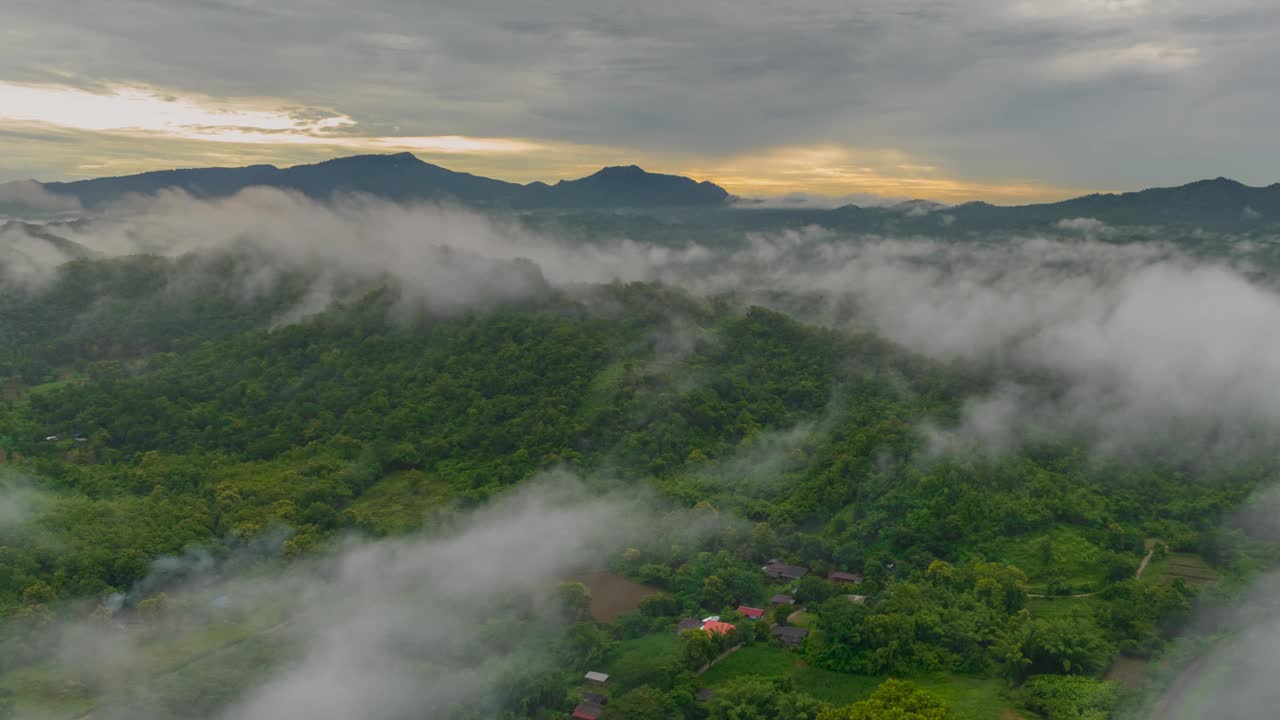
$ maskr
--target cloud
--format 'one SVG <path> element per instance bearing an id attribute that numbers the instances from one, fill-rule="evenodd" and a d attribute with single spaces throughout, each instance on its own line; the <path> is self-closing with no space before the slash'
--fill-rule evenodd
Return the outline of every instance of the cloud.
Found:
<path id="1" fill-rule="evenodd" d="M 1107 228 L 1107 225 L 1103 222 L 1094 218 L 1082 217 L 1077 218 L 1063 219 L 1056 222 L 1054 226 L 1058 229 L 1067 231 L 1078 232 L 1086 234 L 1095 234 Z"/>
<path id="2" fill-rule="evenodd" d="M 1081 80 L 1116 73 L 1161 74 L 1173 73 L 1191 68 L 1201 59 L 1198 48 L 1145 42 L 1129 46 L 1108 48 L 1094 48 L 1060 55 L 1050 62 L 1050 72 L 1066 79 Z"/>
<path id="3" fill-rule="evenodd" d="M 76 198 L 50 193 L 40 184 L 31 180 L 20 180 L 0 184 L 0 210 L 7 209 L 11 211 L 64 212 L 79 210 L 81 206 Z"/>
<path id="4" fill-rule="evenodd" d="M 888 198 L 871 194 L 857 194 L 833 196 L 795 192 L 782 195 L 772 196 L 737 198 L 734 204 L 741 208 L 775 209 L 779 208 L 798 209 L 830 209 L 852 205 L 863 207 L 883 207 L 902 202 L 905 198 Z"/>
<path id="5" fill-rule="evenodd" d="M 471 517 L 457 533 L 444 538 L 367 544 L 347 551 L 328 566 L 331 581 L 304 590 L 304 606 L 289 634 L 300 643 L 300 659 L 245 696 L 225 717 L 250 720 L 285 717 L 397 719 L 409 711 L 439 713 L 454 705 L 493 707 L 498 680 L 513 673 L 554 667 L 548 653 L 520 645 L 517 640 L 536 638 L 539 626 L 554 625 L 560 618 L 546 595 L 557 579 L 585 564 L 597 563 L 635 527 L 639 517 L 623 503 L 585 498 L 582 486 L 528 487 Z M 513 655 L 488 648 L 484 626 L 496 623 L 514 636 L 497 641 L 503 647 L 515 646 Z M 421 670 L 432 668 L 425 683 Z"/>
<path id="6" fill-rule="evenodd" d="M 25 525 L 40 506 L 42 499 L 41 495 L 23 484 L 18 482 L 8 473 L 2 473 L 0 477 L 0 535 L 20 528 Z"/>
<path id="7" fill-rule="evenodd" d="M 454 522 L 417 535 L 373 542 L 350 540 L 324 553 L 266 573 L 249 562 L 220 564 L 201 554 L 163 560 L 112 622 L 99 617 L 49 627 L 38 645 L 55 653 L 62 692 L 88 691 L 96 718 L 218 717 L 251 720 L 286 717 L 392 719 L 413 716 L 444 716 L 453 707 L 496 713 L 508 688 L 525 675 L 565 670 L 554 654 L 555 637 L 567 620 L 552 598 L 558 579 L 586 569 L 603 567 L 610 553 L 672 528 L 635 494 L 598 495 L 573 477 L 555 473 L 537 479 Z M 145 620 L 137 614 L 140 603 L 158 591 L 167 594 L 166 608 Z M 202 652 L 191 650 L 211 637 L 227 640 Z"/>
<path id="8" fill-rule="evenodd" d="M 214 110 L 236 98 L 266 99 L 272 112 L 292 107 L 352 120 L 366 137 L 437 138 L 455 135 L 610 148 L 640 159 L 666 158 L 738 157 L 770 148 L 827 147 L 890 149 L 911 155 L 906 165 L 942 168 L 942 175 L 977 185 L 1035 185 L 1051 188 L 1141 187 L 1226 174 L 1259 185 L 1275 180 L 1269 161 L 1279 142 L 1266 126 L 1279 101 L 1259 92 L 1277 59 L 1273 37 L 1280 24 L 1280 9 L 1243 0 L 1215 4 L 1212 12 L 1194 3 L 990 0 L 915 3 L 909 10 L 890 0 L 809 0 L 794 8 L 655 2 L 620 16 L 580 0 L 510 5 L 491 2 L 423 6 L 380 0 L 349 9 L 285 0 L 263 7 L 178 0 L 136 22 L 151 5 L 129 0 L 116 18 L 69 14 L 49 2 L 14 6 L 0 54 L 6 84 L 69 87 L 103 95 L 118 87 L 154 88 L 180 99 L 215 98 Z M 831 194 L 826 186 L 797 183 L 780 191 L 732 187 L 737 194 L 775 194 L 798 190 Z M 75 162 L 10 167 L 29 176 L 37 166 L 72 175 Z M 132 153 L 160 163 L 166 158 L 138 139 Z M 525 177 L 555 178 L 547 170 L 526 172 L 515 154 L 506 160 Z M 833 194 L 884 191 L 847 187 Z"/>
<path id="9" fill-rule="evenodd" d="M 407 307 L 446 312 L 536 297 L 557 288 L 572 293 L 597 282 L 661 281 L 702 295 L 729 294 L 747 302 L 789 304 L 788 298 L 810 298 L 807 319 L 853 330 L 871 329 L 905 348 L 944 361 L 998 370 L 1011 384 L 967 403 L 960 427 L 933 429 L 948 447 L 976 443 L 998 449 L 1049 438 L 1074 437 L 1107 454 L 1172 448 L 1184 456 L 1224 457 L 1264 452 L 1280 426 L 1280 401 L 1260 389 L 1280 385 L 1280 293 L 1255 273 L 1255 257 L 1243 246 L 1228 260 L 1199 260 L 1170 245 L 1152 243 L 1115 244 L 1092 239 L 1106 229 L 1085 217 L 1062 226 L 1086 236 L 1068 241 L 1006 237 L 965 243 L 843 235 L 815 226 L 781 232 L 755 233 L 712 247 L 690 242 L 659 246 L 620 238 L 584 243 L 530 230 L 516 221 L 445 206 L 402 206 L 357 196 L 326 205 L 273 189 L 254 189 L 225 200 L 201 201 L 176 192 L 135 200 L 98 220 L 59 228 L 69 240 L 106 256 L 144 252 L 168 255 L 233 252 L 244 258 L 243 293 L 258 293 L 286 274 L 312 278 L 311 290 L 277 321 L 290 322 L 322 309 L 343 291 L 391 283 Z M 174 283 L 198 281 L 200 264 L 190 264 Z"/>
<path id="10" fill-rule="evenodd" d="M 32 232 L 34 226 L 14 221 L 0 223 L 0 278 L 4 283 L 26 288 L 40 287 L 52 278 L 53 273 L 60 265 L 81 255 L 74 246 L 68 243 L 51 241 L 50 237 Z"/>

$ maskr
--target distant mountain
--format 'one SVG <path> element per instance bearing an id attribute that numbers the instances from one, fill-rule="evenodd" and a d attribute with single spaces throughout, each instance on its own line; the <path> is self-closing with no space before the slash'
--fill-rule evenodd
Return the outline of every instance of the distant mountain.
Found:
<path id="1" fill-rule="evenodd" d="M 151 194 L 164 189 L 181 189 L 199 197 L 227 197 L 251 185 L 290 189 L 318 199 L 328 199 L 336 193 L 359 192 L 397 201 L 446 200 L 489 208 L 605 210 L 619 208 L 719 209 L 717 221 L 732 227 L 738 221 L 731 218 L 735 207 L 751 218 L 741 222 L 783 224 L 812 223 L 854 231 L 887 232 L 969 232 L 1050 227 L 1065 220 L 1087 218 L 1115 226 L 1180 226 L 1222 229 L 1254 229 L 1280 224 L 1280 183 L 1255 188 L 1223 177 L 1184 185 L 1115 194 L 1092 194 L 1059 202 L 1003 207 L 979 201 L 950 207 L 917 199 L 886 207 L 845 206 L 837 209 L 752 207 L 747 203 L 729 206 L 730 195 L 718 185 L 681 176 L 650 173 L 634 165 L 608 167 L 581 179 L 518 184 L 455 171 L 422 161 L 410 153 L 344 157 L 313 164 L 281 168 L 270 165 L 170 170 L 65 183 L 12 183 L 0 186 L 0 211 L 6 197 L 20 201 L 36 198 L 45 206 L 57 208 L 63 202 L 90 208 L 101 207 L 130 194 Z M 1087 227 L 1086 222 L 1062 227 Z"/>
<path id="2" fill-rule="evenodd" d="M 547 208 L 590 208 L 717 205 L 729 198 L 728 192 L 709 182 L 700 183 L 686 177 L 649 173 L 636 166 L 605 168 L 589 177 L 549 185 L 539 182 L 522 185 L 454 171 L 425 162 L 408 152 L 389 155 L 362 155 L 285 168 L 263 165 L 234 168 L 179 169 L 64 183 L 45 183 L 43 188 L 54 195 L 77 198 L 84 207 L 101 207 L 130 194 L 152 194 L 165 189 L 181 189 L 199 197 L 227 197 L 249 186 L 266 186 L 293 190 L 318 199 L 328 199 L 336 193 L 361 192 L 393 200 L 451 200 L 482 207 Z"/>
<path id="3" fill-rule="evenodd" d="M 1059 202 L 1005 207 L 978 202 L 961 205 L 946 210 L 959 224 L 971 226 L 997 226 L 1012 227 L 1041 225 L 1079 218 L 1090 218 L 1115 226 L 1195 226 L 1209 228 L 1246 228 L 1280 222 L 1280 183 L 1255 188 L 1226 178 L 1198 181 L 1175 187 L 1154 188 L 1118 194 L 1092 194 Z"/>
<path id="4" fill-rule="evenodd" d="M 576 180 L 563 180 L 552 186 L 536 182 L 524 187 L 527 195 L 520 199 L 530 207 L 616 207 L 634 205 L 636 198 L 643 198 L 646 205 L 674 206 L 695 205 L 720 205 L 729 198 L 729 194 L 722 188 L 708 181 L 698 182 L 682 176 L 649 173 L 636 165 L 604 168 L 592 175 Z"/>
<path id="5" fill-rule="evenodd" d="M 916 232 L 950 234 L 1002 230 L 1076 230 L 1104 225 L 1116 227 L 1165 227 L 1200 228 L 1230 231 L 1273 230 L 1280 222 L 1280 183 L 1262 187 L 1251 187 L 1230 179 L 1218 178 L 1199 181 L 1176 187 L 1156 188 L 1117 194 L 1092 194 L 1058 202 L 1013 206 L 1000 206 L 980 201 L 948 206 L 916 200 L 887 207 L 862 207 L 850 205 L 827 211 L 783 211 L 791 224 L 801 221 L 849 231 L 878 232 Z M 751 213 L 767 212 L 753 209 Z"/>

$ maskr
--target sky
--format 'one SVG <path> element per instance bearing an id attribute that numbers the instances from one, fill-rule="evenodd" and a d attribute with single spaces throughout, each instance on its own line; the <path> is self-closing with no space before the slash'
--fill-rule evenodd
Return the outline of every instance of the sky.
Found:
<path id="1" fill-rule="evenodd" d="M 1273 68 L 1280 64 L 1280 3 L 1237 0 L 800 0 L 793 2 L 554 0 L 441 2 L 413 0 L 116 0 L 7 0 L 0 37 L 0 179 L 66 180 L 174 167 L 310 162 L 350 153 L 407 151 L 450 168 L 521 182 L 581 177 L 605 165 L 629 164 L 711 180 L 742 196 L 875 194 L 952 202 L 977 199 L 1011 204 L 1227 176 L 1253 185 L 1280 181 Z"/>

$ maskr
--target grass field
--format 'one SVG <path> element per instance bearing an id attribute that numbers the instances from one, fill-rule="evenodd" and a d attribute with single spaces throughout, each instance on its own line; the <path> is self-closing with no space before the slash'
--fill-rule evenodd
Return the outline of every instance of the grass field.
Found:
<path id="1" fill-rule="evenodd" d="M 1096 599 L 1091 598 L 1049 597 L 1051 598 L 1027 598 L 1027 608 L 1034 617 L 1049 618 L 1057 618 L 1066 617 L 1081 609 L 1090 609 L 1097 604 Z"/>
<path id="2" fill-rule="evenodd" d="M 789 615 L 787 619 L 787 623 L 792 626 L 804 628 L 808 628 L 812 623 L 814 618 L 812 614 L 802 610 L 797 610 Z"/>
<path id="3" fill-rule="evenodd" d="M 87 375 L 70 371 L 65 371 L 58 376 L 60 377 L 56 380 L 26 388 L 26 392 L 30 394 L 36 394 L 51 391 L 78 384 L 81 384 L 87 381 Z"/>
<path id="4" fill-rule="evenodd" d="M 644 683 L 644 679 L 650 675 L 658 672 L 678 657 L 680 648 L 679 639 L 674 632 L 648 634 L 642 637 L 621 642 L 615 650 L 610 660 L 605 667 L 605 671 L 612 676 L 611 684 L 617 687 L 634 687 Z"/>
<path id="5" fill-rule="evenodd" d="M 811 666 L 794 652 L 769 645 L 754 645 L 743 649 L 727 657 L 702 676 L 702 684 L 707 687 L 722 685 L 739 676 L 752 674 L 773 677 L 790 675 L 797 689 L 827 702 L 844 706 L 865 698 L 886 678 L 838 673 Z M 906 678 L 948 702 L 963 720 L 994 720 L 998 718 L 1021 718 L 1008 697 L 1006 683 L 997 679 L 942 673 Z"/>
<path id="6" fill-rule="evenodd" d="M 1031 593 L 1046 594 L 1049 580 L 1056 575 L 1071 585 L 1075 593 L 1101 589 L 1105 580 L 1105 568 L 1102 562 L 1102 550 L 1073 528 L 1065 526 L 1057 526 L 1044 535 L 1010 538 L 991 549 L 992 558 L 1017 567 L 1028 576 Z M 1041 541 L 1048 538 L 1050 559 L 1046 565 L 1042 554 Z"/>
<path id="7" fill-rule="evenodd" d="M 219 692 L 235 692 L 249 684 L 257 671 L 282 649 L 280 638 L 284 608 L 280 603 L 270 602 L 249 612 L 223 621 L 210 619 L 148 630 L 130 629 L 100 630 L 102 641 L 113 650 L 110 676 L 145 678 L 148 692 L 172 693 L 176 698 L 191 693 L 208 693 L 211 686 Z M 74 662 L 48 663 L 21 668 L 0 676 L 0 687 L 13 693 L 17 717 L 48 718 L 77 718 L 103 703 L 120 701 L 93 689 L 103 670 L 78 659 Z"/>
<path id="8" fill-rule="evenodd" d="M 367 518 L 380 528 L 392 533 L 408 532 L 421 527 L 428 508 L 440 504 L 444 491 L 424 473 L 414 470 L 391 473 L 372 485 L 350 505 L 358 517 Z"/>

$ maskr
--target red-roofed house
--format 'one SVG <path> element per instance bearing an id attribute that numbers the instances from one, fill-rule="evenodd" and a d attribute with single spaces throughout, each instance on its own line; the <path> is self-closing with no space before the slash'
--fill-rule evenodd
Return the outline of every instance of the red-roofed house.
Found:
<path id="1" fill-rule="evenodd" d="M 702 629 L 710 633 L 720 635 L 726 635 L 737 629 L 733 624 L 716 620 L 705 622 Z"/>
<path id="2" fill-rule="evenodd" d="M 765 611 L 762 609 L 744 606 L 739 606 L 737 609 L 738 612 L 749 619 L 754 620 L 764 616 Z"/>
<path id="3" fill-rule="evenodd" d="M 579 720 L 597 720 L 603 711 L 603 708 L 597 704 L 584 702 L 575 707 L 570 717 Z"/>

